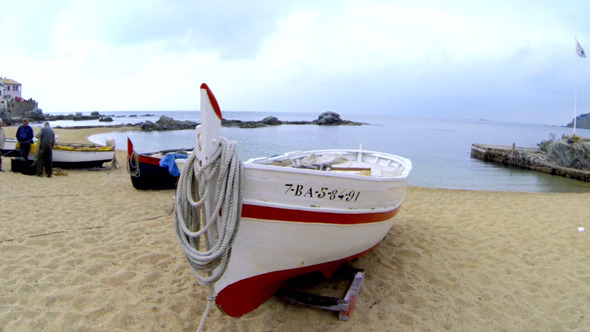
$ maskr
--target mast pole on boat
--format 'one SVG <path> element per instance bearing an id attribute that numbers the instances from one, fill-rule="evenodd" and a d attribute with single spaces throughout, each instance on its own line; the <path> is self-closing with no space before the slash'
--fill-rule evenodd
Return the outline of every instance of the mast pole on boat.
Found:
<path id="1" fill-rule="evenodd" d="M 207 85 L 203 83 L 200 88 L 201 96 L 200 114 L 201 124 L 196 129 L 196 156 L 201 166 L 210 159 L 216 153 L 219 148 L 220 140 L 221 119 L 222 117 L 220 109 L 215 97 Z M 207 190 L 211 196 L 205 201 L 204 208 L 206 217 L 210 216 L 213 208 L 214 196 L 217 184 L 218 170 L 214 176 L 207 182 Z M 208 236 L 209 243 L 214 243 L 218 236 L 217 229 L 209 229 Z M 221 223 L 216 223 L 218 227 Z"/>

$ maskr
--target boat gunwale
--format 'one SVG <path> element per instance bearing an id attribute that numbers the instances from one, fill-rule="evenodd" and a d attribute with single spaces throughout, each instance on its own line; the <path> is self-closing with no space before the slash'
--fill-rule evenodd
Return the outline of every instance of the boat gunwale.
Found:
<path id="1" fill-rule="evenodd" d="M 114 152 L 117 148 L 106 145 L 103 145 L 91 143 L 76 143 L 56 142 L 52 150 L 70 151 L 81 152 Z M 4 141 L 6 143 L 12 143 L 16 144 L 19 141 L 15 138 L 5 138 Z M 35 141 L 34 144 L 38 144 L 38 141 Z"/>
<path id="2" fill-rule="evenodd" d="M 298 151 L 288 152 L 279 156 L 267 157 L 259 157 L 250 159 L 243 163 L 245 169 L 252 169 L 266 171 L 271 171 L 285 173 L 293 173 L 324 176 L 342 178 L 358 179 L 366 181 L 374 181 L 385 182 L 390 181 L 394 182 L 405 181 L 408 177 L 412 168 L 412 164 L 410 160 L 400 156 L 387 153 L 368 150 L 352 149 L 328 149 L 324 150 L 318 150 Z M 272 162 L 305 157 L 306 155 L 317 154 L 325 155 L 330 153 L 335 154 L 359 154 L 357 153 L 367 154 L 395 161 L 403 168 L 399 175 L 393 176 L 371 176 L 356 174 L 349 174 L 338 172 L 293 167 L 276 165 L 271 165 Z M 265 164 L 258 162 L 269 162 Z"/>

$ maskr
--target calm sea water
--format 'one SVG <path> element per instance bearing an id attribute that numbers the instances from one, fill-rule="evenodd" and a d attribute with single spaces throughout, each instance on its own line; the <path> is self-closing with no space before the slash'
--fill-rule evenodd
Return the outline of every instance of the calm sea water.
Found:
<path id="1" fill-rule="evenodd" d="M 330 127 L 310 125 L 285 125 L 254 129 L 222 128 L 222 136 L 238 142 L 238 149 L 242 160 L 263 156 L 271 156 L 290 151 L 338 148 L 357 148 L 361 143 L 364 149 L 386 152 L 412 159 L 413 169 L 408 184 L 415 186 L 454 189 L 531 192 L 590 192 L 590 184 L 555 176 L 482 162 L 470 157 L 471 143 L 477 143 L 536 147 L 538 143 L 549 138 L 551 134 L 559 138 L 564 134 L 571 134 L 573 129 L 565 127 L 469 120 L 448 120 L 397 118 L 381 116 L 342 115 L 343 119 L 369 123 L 362 126 L 340 126 Z M 151 152 L 160 150 L 189 148 L 195 145 L 194 129 L 168 132 L 126 132 L 95 135 L 89 139 L 94 142 L 104 144 L 105 138 L 114 138 L 119 148 L 125 148 L 127 136 L 131 139 L 138 152 Z M 178 120 L 190 120 L 199 122 L 199 111 L 173 112 L 133 112 L 117 113 L 125 117 L 116 117 L 112 124 L 141 122 L 147 120 L 156 121 L 162 113 Z M 298 113 L 223 112 L 226 119 L 249 120 L 260 120 L 269 115 L 275 115 L 281 120 L 303 120 L 310 121 L 316 118 L 318 114 Z M 55 122 L 53 126 L 106 124 L 92 121 L 77 122 L 67 121 L 61 124 Z M 590 138 L 590 130 L 578 129 L 576 134 Z M 139 117 L 129 117 L 132 113 Z"/>

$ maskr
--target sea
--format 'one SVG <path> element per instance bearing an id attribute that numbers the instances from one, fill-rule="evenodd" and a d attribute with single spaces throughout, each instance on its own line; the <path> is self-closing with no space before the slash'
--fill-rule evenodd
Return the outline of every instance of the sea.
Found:
<path id="1" fill-rule="evenodd" d="M 409 180 L 409 185 L 418 187 L 470 190 L 531 192 L 590 192 L 590 183 L 565 178 L 481 161 L 470 157 L 470 150 L 473 143 L 528 147 L 536 147 L 541 141 L 573 134 L 573 129 L 568 127 L 491 121 L 473 119 L 457 120 L 417 118 L 351 114 L 341 114 L 342 119 L 366 123 L 360 126 L 285 125 L 248 129 L 222 127 L 221 135 L 230 140 L 237 142 L 239 155 L 245 161 L 251 158 L 276 155 L 292 151 L 340 148 L 358 148 L 389 153 L 411 159 L 413 167 Z M 130 138 L 138 152 L 152 152 L 171 149 L 186 149 L 195 147 L 195 130 L 180 130 L 178 131 L 152 132 L 130 131 L 94 135 L 88 138 L 94 143 L 103 144 L 107 138 L 114 138 L 118 149 L 126 149 L 126 139 Z M 133 124 L 149 120 L 155 123 L 163 114 L 178 120 L 188 120 L 199 122 L 200 111 L 136 111 L 132 112 L 112 112 L 113 122 L 63 120 L 51 122 L 53 127 L 90 126 Z M 248 121 L 258 121 L 268 116 L 275 116 L 282 121 L 312 121 L 320 114 L 302 113 L 280 113 L 223 111 L 224 119 Z M 577 128 L 576 135 L 590 138 L 590 130 Z"/>

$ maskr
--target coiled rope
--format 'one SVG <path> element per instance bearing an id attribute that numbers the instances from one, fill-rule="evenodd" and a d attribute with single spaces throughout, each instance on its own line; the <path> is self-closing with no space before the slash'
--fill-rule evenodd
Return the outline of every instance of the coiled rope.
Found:
<path id="1" fill-rule="evenodd" d="M 136 151 L 132 151 L 131 155 L 127 154 L 127 172 L 133 177 L 139 177 L 140 175 L 139 160 L 139 155 Z"/>
<path id="2" fill-rule="evenodd" d="M 177 238 L 200 285 L 209 285 L 211 294 L 208 298 L 208 303 L 199 328 L 201 329 L 210 310 L 211 304 L 215 299 L 213 284 L 221 278 L 227 267 L 231 253 L 232 244 L 238 229 L 242 206 L 243 165 L 237 153 L 235 142 L 230 142 L 220 136 L 220 144 L 216 153 L 206 161 L 198 160 L 196 156 L 196 148 L 190 155 L 180 176 L 176 194 L 175 209 L 175 230 Z M 208 184 L 213 180 L 217 173 L 218 175 L 214 193 L 210 192 Z M 205 211 L 205 204 L 212 197 L 211 211 Z M 216 238 L 212 239 L 208 236 L 209 232 L 217 233 Z"/>

